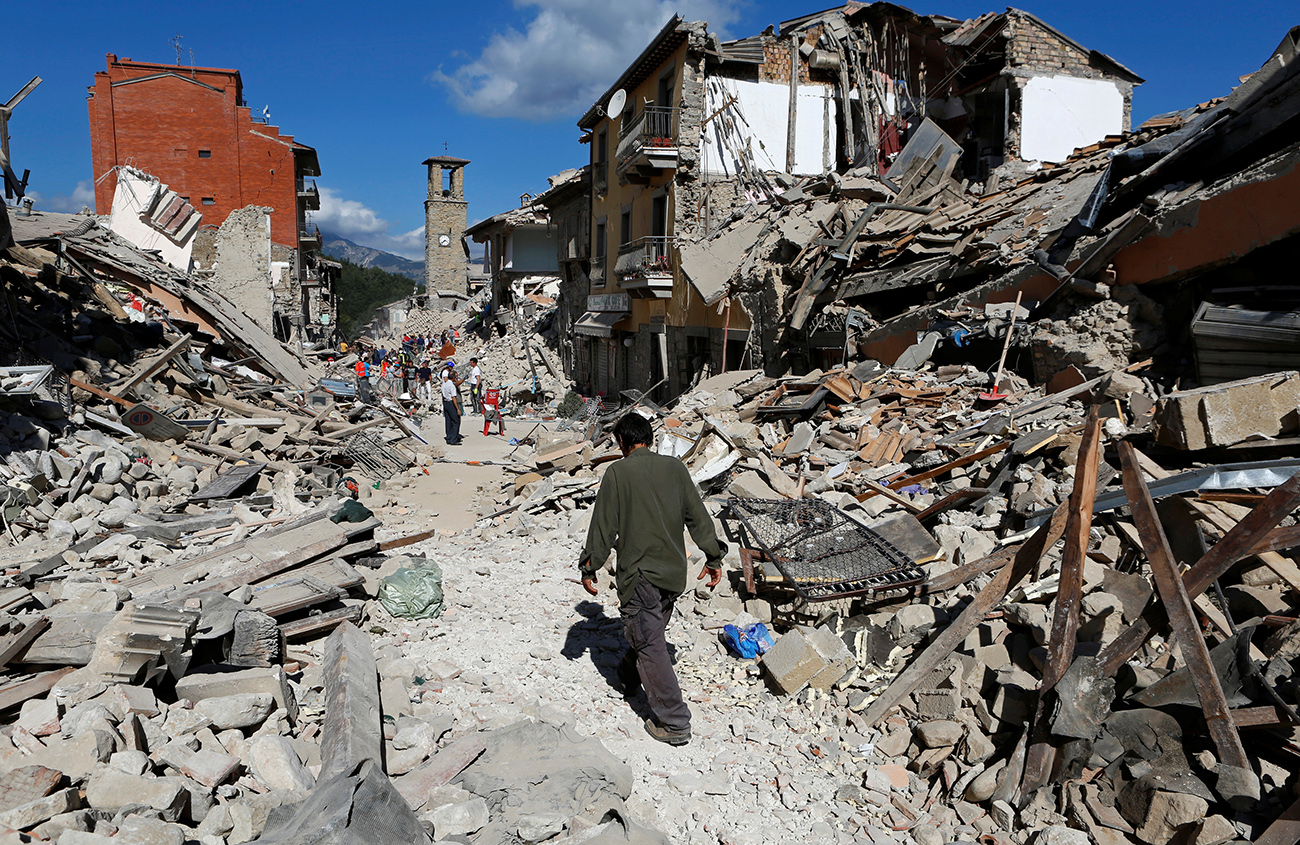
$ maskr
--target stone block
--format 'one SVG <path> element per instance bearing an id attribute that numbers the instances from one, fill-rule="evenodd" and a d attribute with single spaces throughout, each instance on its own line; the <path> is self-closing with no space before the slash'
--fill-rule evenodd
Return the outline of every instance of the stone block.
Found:
<path id="1" fill-rule="evenodd" d="M 47 736 L 57 733 L 60 729 L 60 722 L 57 703 L 50 697 L 42 699 L 32 699 L 23 703 L 17 724 L 34 736 L 40 737 Z"/>
<path id="2" fill-rule="evenodd" d="M 157 810 L 165 820 L 176 821 L 189 803 L 189 794 L 177 778 L 154 778 L 130 775 L 102 765 L 93 772 L 86 786 L 86 800 L 93 809 L 116 813 L 126 806 L 145 805 Z"/>
<path id="3" fill-rule="evenodd" d="M 807 681 L 811 687 L 825 691 L 830 689 L 855 666 L 855 659 L 842 639 L 826 628 L 815 627 L 802 629 L 804 636 L 825 662 L 826 666 Z"/>
<path id="4" fill-rule="evenodd" d="M 263 736 L 249 743 L 250 764 L 255 777 L 272 790 L 295 791 L 311 790 L 315 782 L 290 741 L 283 736 Z"/>
<path id="5" fill-rule="evenodd" d="M 804 635 L 802 629 L 796 628 L 781 636 L 763 657 L 762 663 L 778 690 L 787 695 L 799 692 L 814 677 L 828 667 L 826 661 Z"/>
<path id="6" fill-rule="evenodd" d="M 76 810 L 81 806 L 80 793 L 77 788 L 67 788 L 36 799 L 8 810 L 0 814 L 0 826 L 20 830 L 29 828 L 46 821 L 57 815 Z"/>
<path id="7" fill-rule="evenodd" d="M 253 727 L 262 723 L 274 708 L 275 702 L 274 697 L 268 693 L 241 693 L 238 694 L 206 698 L 196 703 L 195 708 L 210 720 L 212 726 L 219 730 Z"/>
<path id="8" fill-rule="evenodd" d="M 13 808 L 49 795 L 56 790 L 63 777 L 61 772 L 39 765 L 30 765 L 13 769 L 0 776 L 0 808 Z"/>
<path id="9" fill-rule="evenodd" d="M 1300 407 L 1300 373 L 1287 371 L 1168 394 L 1157 402 L 1154 420 L 1157 443 L 1174 448 L 1195 450 L 1218 446 L 1228 446 L 1258 437 L 1271 437 L 1295 431 L 1300 425 L 1296 410 Z"/>
<path id="10" fill-rule="evenodd" d="M 114 740 L 110 734 L 99 730 L 90 730 L 68 739 L 53 737 L 46 739 L 46 747 L 36 751 L 26 760 L 31 764 L 44 766 L 61 772 L 72 780 L 77 780 L 89 774 L 98 763 L 106 762 L 114 751 Z"/>
<path id="11" fill-rule="evenodd" d="M 1163 845 L 1168 842 L 1184 828 L 1205 818 L 1209 805 L 1205 799 L 1194 795 L 1161 791 L 1153 791 L 1146 809 L 1145 818 L 1137 830 L 1137 838 L 1150 845 Z"/>
<path id="12" fill-rule="evenodd" d="M 154 819 L 138 816 L 131 816 L 122 820 L 112 840 L 117 845 L 184 845 L 186 838 L 184 829 L 177 825 Z"/>
<path id="13" fill-rule="evenodd" d="M 281 666 L 250 668 L 231 671 L 218 666 L 207 666 L 193 670 L 176 683 L 176 696 L 196 702 L 211 698 L 247 693 L 266 693 L 273 697 L 277 708 L 286 709 L 291 725 L 297 720 L 298 705 Z"/>
<path id="14" fill-rule="evenodd" d="M 489 822 L 489 813 L 486 801 L 482 798 L 476 797 L 466 801 L 442 806 L 433 810 L 428 816 L 433 825 L 435 837 L 439 840 L 445 840 L 451 837 L 467 836 L 483 828 Z"/>

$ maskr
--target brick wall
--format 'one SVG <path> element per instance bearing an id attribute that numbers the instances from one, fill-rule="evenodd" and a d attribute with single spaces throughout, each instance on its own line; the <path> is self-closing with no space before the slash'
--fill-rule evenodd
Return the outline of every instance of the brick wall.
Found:
<path id="1" fill-rule="evenodd" d="M 281 136 L 277 127 L 252 121 L 250 110 L 241 105 L 242 87 L 238 71 L 139 63 L 109 55 L 107 71 L 97 73 L 88 99 L 97 212 L 108 213 L 117 184 L 112 168 L 128 163 L 157 177 L 189 201 L 203 216 L 204 225 L 221 225 L 232 211 L 250 205 L 271 207 L 272 241 L 296 247 L 298 239 L 297 186 L 292 136 Z"/>
<path id="2" fill-rule="evenodd" d="M 1009 65 L 1030 70 L 1056 72 L 1072 76 L 1089 77 L 1104 75 L 1090 64 L 1089 55 L 1032 20 L 1016 15 L 1010 15 L 1008 22 L 1007 58 Z"/>

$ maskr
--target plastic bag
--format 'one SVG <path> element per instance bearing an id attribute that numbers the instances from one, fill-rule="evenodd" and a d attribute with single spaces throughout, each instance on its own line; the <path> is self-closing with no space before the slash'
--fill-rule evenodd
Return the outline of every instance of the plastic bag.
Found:
<path id="1" fill-rule="evenodd" d="M 381 581 L 378 597 L 380 604 L 394 617 L 417 619 L 431 619 L 440 615 L 444 606 L 441 570 L 436 563 L 430 562 L 419 568 L 401 568 Z"/>
<path id="2" fill-rule="evenodd" d="M 728 648 L 743 658 L 754 658 L 764 653 L 774 645 L 775 641 L 766 627 L 763 623 L 756 623 L 742 628 L 732 624 L 725 625 L 723 629 L 723 638 Z"/>

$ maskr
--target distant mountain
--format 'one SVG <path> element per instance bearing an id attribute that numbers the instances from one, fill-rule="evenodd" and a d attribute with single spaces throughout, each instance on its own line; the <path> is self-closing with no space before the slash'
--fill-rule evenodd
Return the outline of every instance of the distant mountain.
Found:
<path id="1" fill-rule="evenodd" d="M 424 262 L 410 260 L 394 254 L 358 244 L 340 236 L 322 231 L 322 247 L 321 252 L 327 256 L 346 260 L 363 268 L 375 268 L 407 277 L 417 282 L 423 282 L 425 278 Z"/>

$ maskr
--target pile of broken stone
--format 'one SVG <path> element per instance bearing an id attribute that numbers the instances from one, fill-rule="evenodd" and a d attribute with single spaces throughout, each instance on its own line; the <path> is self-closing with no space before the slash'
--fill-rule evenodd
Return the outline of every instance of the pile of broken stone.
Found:
<path id="1" fill-rule="evenodd" d="M 1255 842 L 1293 802 L 1300 647 L 1300 566 L 1282 553 L 1300 539 L 1291 514 L 1300 501 L 1294 461 L 1241 462 L 1246 447 L 1286 452 L 1300 398 L 1300 374 L 1286 373 L 1166 393 L 1128 367 L 1048 395 L 1013 379 L 1009 398 L 992 406 L 979 400 L 988 376 L 969 367 L 886 368 L 869 363 L 778 380 L 747 370 L 705 380 L 668 410 L 645 403 L 658 428 L 657 450 L 683 458 L 733 545 L 732 576 L 744 622 L 762 622 L 778 630 L 777 643 L 744 674 L 756 695 L 793 696 L 868 740 L 864 781 L 845 785 L 839 799 L 860 806 L 883 826 L 928 842 L 936 830 L 963 828 L 1004 842 Z M 925 570 L 919 585 L 812 602 L 773 560 L 743 565 L 735 546 L 767 553 L 733 516 L 736 499 L 823 500 L 896 546 Z M 481 536 L 542 531 L 587 506 L 616 450 L 608 434 L 580 432 L 538 436 L 516 452 L 518 475 L 485 505 Z M 880 779 L 880 766 L 902 766 L 925 786 L 923 796 Z M 1181 601 L 1161 593 L 1160 577 L 1186 571 Z M 1168 622 L 1178 601 L 1186 605 L 1181 628 Z M 1138 483 L 1160 504 L 1144 508 Z"/>

